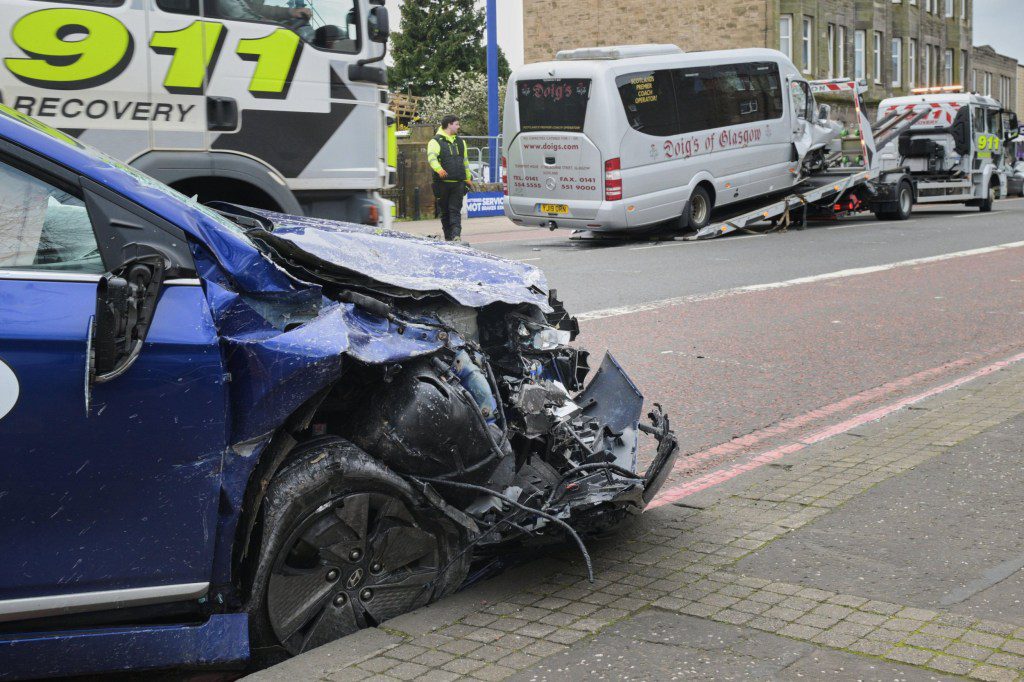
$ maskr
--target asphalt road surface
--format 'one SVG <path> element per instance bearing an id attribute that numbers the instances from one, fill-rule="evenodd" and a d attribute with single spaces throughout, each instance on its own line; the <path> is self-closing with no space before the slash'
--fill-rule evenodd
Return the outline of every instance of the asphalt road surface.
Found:
<path id="1" fill-rule="evenodd" d="M 969 374 L 1024 349 L 1024 200 L 1005 200 L 990 214 L 959 206 L 922 208 L 906 222 L 880 222 L 870 216 L 775 234 L 733 236 L 707 241 L 573 243 L 564 232 L 516 232 L 475 242 L 476 247 L 539 266 L 572 312 L 581 316 L 583 331 L 579 341 L 597 356 L 607 348 L 614 353 L 649 400 L 660 401 L 671 416 L 685 452 L 697 454 L 679 463 L 667 490 L 700 474 L 774 447 L 780 447 Z"/>

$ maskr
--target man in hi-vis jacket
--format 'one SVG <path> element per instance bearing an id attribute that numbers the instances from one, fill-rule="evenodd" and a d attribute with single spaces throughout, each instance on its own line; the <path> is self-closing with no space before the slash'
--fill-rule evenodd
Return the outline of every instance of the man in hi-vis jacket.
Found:
<path id="1" fill-rule="evenodd" d="M 448 115 L 441 120 L 441 124 L 436 134 L 427 145 L 428 162 L 433 172 L 433 188 L 446 241 L 461 241 L 461 213 L 464 195 L 471 182 L 466 142 L 457 136 L 460 126 L 458 116 Z"/>

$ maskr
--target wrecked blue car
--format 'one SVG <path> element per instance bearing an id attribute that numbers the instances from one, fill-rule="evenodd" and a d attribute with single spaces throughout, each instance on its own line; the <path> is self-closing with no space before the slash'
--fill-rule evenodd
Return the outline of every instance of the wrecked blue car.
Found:
<path id="1" fill-rule="evenodd" d="M 466 580 L 471 563 L 499 559 L 537 544 L 573 542 L 611 529 L 646 506 L 671 468 L 678 444 L 658 406 L 643 415 L 643 397 L 611 356 L 605 356 L 590 381 L 588 353 L 570 344 L 579 329 L 536 268 L 467 248 L 359 226 L 220 205 L 204 206 L 36 121 L 2 108 L 0 122 L 0 557 L 0 679 L 188 666 L 233 665 L 301 652 L 414 609 L 455 590 Z M 639 442 L 649 437 L 652 464 L 638 472 Z"/>

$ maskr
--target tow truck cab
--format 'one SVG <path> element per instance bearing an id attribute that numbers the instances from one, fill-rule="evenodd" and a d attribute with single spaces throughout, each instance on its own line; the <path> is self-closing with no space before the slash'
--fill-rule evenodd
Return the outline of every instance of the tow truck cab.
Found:
<path id="1" fill-rule="evenodd" d="M 1009 142 L 1018 136 L 1017 117 L 993 98 L 973 93 L 964 93 L 958 85 L 938 88 L 923 88 L 912 95 L 885 99 L 878 106 L 878 119 L 905 113 L 923 114 L 916 123 L 880 150 L 883 169 L 907 168 L 916 186 L 917 203 L 963 203 L 980 208 L 984 211 L 991 210 L 994 199 L 1007 196 L 1005 161 Z"/>

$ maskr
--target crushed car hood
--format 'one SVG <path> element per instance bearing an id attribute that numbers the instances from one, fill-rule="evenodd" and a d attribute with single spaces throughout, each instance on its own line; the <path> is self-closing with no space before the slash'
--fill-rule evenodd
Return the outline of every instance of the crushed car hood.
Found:
<path id="1" fill-rule="evenodd" d="M 370 279 L 395 293 L 402 292 L 423 295 L 443 293 L 462 305 L 478 308 L 497 302 L 512 304 L 532 304 L 549 313 L 547 281 L 541 271 L 527 264 L 502 258 L 461 244 L 441 242 L 400 232 L 341 222 L 248 209 L 273 224 L 271 230 L 250 230 L 250 236 L 267 244 L 279 257 L 308 270 L 318 278 L 325 277 L 341 283 Z"/>

